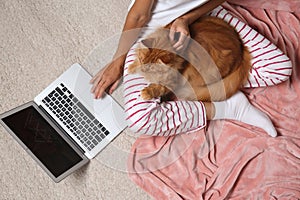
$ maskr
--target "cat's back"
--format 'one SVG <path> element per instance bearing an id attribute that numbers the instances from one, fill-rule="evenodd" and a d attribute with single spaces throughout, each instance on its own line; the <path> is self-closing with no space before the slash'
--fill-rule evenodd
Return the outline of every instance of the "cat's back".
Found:
<path id="1" fill-rule="evenodd" d="M 228 72 L 232 70 L 238 66 L 242 60 L 243 54 L 243 43 L 235 29 L 226 22 L 216 17 L 206 16 L 199 19 L 190 26 L 190 30 L 191 38 L 199 44 L 209 53 L 211 57 L 219 68 Z M 195 45 L 190 45 L 190 50 L 196 49 Z"/>
<path id="2" fill-rule="evenodd" d="M 212 42 L 210 41 L 216 42 L 220 41 L 224 44 L 229 43 L 226 45 L 232 44 L 241 45 L 241 41 L 239 37 L 239 35 L 233 27 L 223 20 L 216 17 L 210 16 L 206 16 L 200 18 L 190 26 L 190 33 L 192 38 L 199 42 Z"/>

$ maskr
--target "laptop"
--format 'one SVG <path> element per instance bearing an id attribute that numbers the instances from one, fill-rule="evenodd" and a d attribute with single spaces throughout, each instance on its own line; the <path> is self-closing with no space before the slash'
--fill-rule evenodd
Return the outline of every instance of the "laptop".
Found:
<path id="1" fill-rule="evenodd" d="M 66 71 L 39 94 L 32 101 L 11 110 L 0 115 L 0 122 L 4 127 L 13 137 L 37 162 L 56 183 L 60 181 L 87 163 L 93 158 L 120 133 L 127 127 L 123 107 L 111 96 L 106 93 L 102 99 L 95 99 L 93 95 L 90 91 L 92 86 L 89 82 L 92 77 L 80 64 L 75 63 Z"/>

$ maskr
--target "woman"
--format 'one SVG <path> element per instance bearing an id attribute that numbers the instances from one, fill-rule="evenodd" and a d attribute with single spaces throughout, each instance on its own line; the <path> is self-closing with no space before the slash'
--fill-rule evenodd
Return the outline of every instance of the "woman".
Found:
<path id="1" fill-rule="evenodd" d="M 92 92 L 95 94 L 95 98 L 100 98 L 106 89 L 111 94 L 120 82 L 120 78 L 124 72 L 124 89 L 125 109 L 129 126 L 134 131 L 141 134 L 158 135 L 167 135 L 191 132 L 206 127 L 206 120 L 227 119 L 232 119 L 263 128 L 267 133 L 273 137 L 277 135 L 276 131 L 269 117 L 251 105 L 245 96 L 240 92 L 225 101 L 219 102 L 206 103 L 195 101 L 177 101 L 161 102 L 160 99 L 154 99 L 150 101 L 144 101 L 139 96 L 139 92 L 148 84 L 140 75 L 132 75 L 127 73 L 127 67 L 132 63 L 135 58 L 134 48 L 139 37 L 142 37 L 158 27 L 163 26 L 172 22 L 170 30 L 170 40 L 174 40 L 175 31 L 180 33 L 179 39 L 175 43 L 173 47 L 178 51 L 183 51 L 188 44 L 189 28 L 189 24 L 193 23 L 198 18 L 210 12 L 213 16 L 221 17 L 236 28 L 244 42 L 249 49 L 253 57 L 252 64 L 252 68 L 246 87 L 255 87 L 273 85 L 281 82 L 287 79 L 291 73 L 291 62 L 286 56 L 271 43 L 255 31 L 237 19 L 233 17 L 224 9 L 220 5 L 225 0 L 217 0 L 213 1 L 203 0 L 134 0 L 131 6 L 124 25 L 123 34 L 120 39 L 118 48 L 111 63 L 97 73 L 90 82 L 93 84 Z M 140 32 L 144 26 L 146 32 Z M 130 34 L 126 34 L 130 30 Z"/>

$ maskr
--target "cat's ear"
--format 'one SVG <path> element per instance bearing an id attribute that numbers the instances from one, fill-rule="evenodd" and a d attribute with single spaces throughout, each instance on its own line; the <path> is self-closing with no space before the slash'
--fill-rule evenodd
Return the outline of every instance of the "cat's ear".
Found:
<path id="1" fill-rule="evenodd" d="M 144 48 L 150 48 L 148 49 L 153 48 L 154 42 L 155 39 L 153 38 L 148 38 L 141 41 L 141 47 Z"/>

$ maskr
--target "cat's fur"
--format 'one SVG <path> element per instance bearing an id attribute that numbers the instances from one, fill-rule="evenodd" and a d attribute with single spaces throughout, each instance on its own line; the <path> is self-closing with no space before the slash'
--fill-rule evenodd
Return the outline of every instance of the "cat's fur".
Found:
<path id="1" fill-rule="evenodd" d="M 220 101 L 228 98 L 238 91 L 247 79 L 251 64 L 250 62 L 251 58 L 250 54 L 237 33 L 234 28 L 222 20 L 215 17 L 206 16 L 201 18 L 190 26 L 191 41 L 183 54 L 174 51 L 168 36 L 169 32 L 165 30 L 169 25 L 164 28 L 159 29 L 141 42 L 141 48 L 136 48 L 137 58 L 128 68 L 128 73 L 138 73 L 144 76 L 151 84 L 141 91 L 141 98 L 148 99 L 165 96 L 171 93 L 175 94 L 177 98 L 188 100 L 213 101 Z"/>

